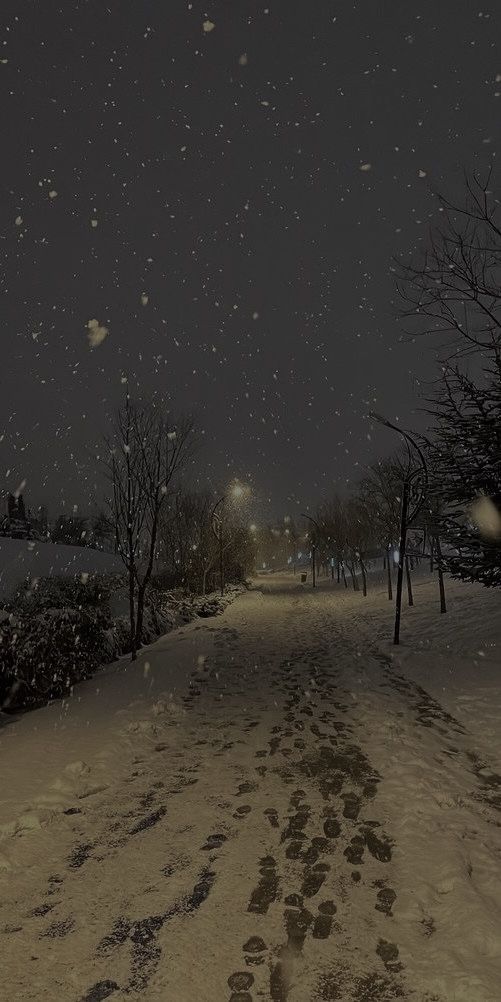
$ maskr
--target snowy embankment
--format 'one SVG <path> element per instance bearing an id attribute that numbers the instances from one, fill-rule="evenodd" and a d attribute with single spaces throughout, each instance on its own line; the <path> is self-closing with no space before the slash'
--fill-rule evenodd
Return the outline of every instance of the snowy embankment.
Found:
<path id="1" fill-rule="evenodd" d="M 186 685 L 193 663 L 190 636 L 197 624 L 193 622 L 175 632 L 177 636 L 168 638 L 172 655 L 167 666 L 163 664 L 166 648 L 163 639 L 142 650 L 136 662 L 131 663 L 129 654 L 76 687 L 67 699 L 54 702 L 19 718 L 0 716 L 0 754 L 3 790 L 0 806 L 0 853 L 3 838 L 53 824 L 74 802 L 105 790 L 111 782 L 118 782 L 122 774 L 130 771 L 134 744 L 139 736 L 154 739 L 164 714 L 172 721 L 180 711 L 175 700 L 176 693 Z M 0 855 L 0 869 L 8 865 L 8 857 Z"/>
<path id="2" fill-rule="evenodd" d="M 366 720 L 367 732 L 365 746 L 384 778 L 379 789 L 380 806 L 391 822 L 398 850 L 395 854 L 398 903 L 395 909 L 402 955 L 412 954 L 416 987 L 427 985 L 441 999 L 488 1002 L 501 998 L 501 631 L 499 592 L 446 578 L 448 613 L 440 614 L 437 581 L 423 569 L 414 576 L 414 607 L 403 606 L 401 644 L 396 648 L 392 642 L 394 605 L 388 601 L 383 581 L 374 583 L 367 599 L 353 592 L 337 595 L 346 624 L 346 635 L 357 647 L 361 663 L 358 683 L 366 692 L 353 691 Z M 375 729 L 372 697 L 379 675 L 387 687 L 387 713 Z M 413 931 L 421 926 L 426 939 L 426 949 L 417 954 Z M 417 725 L 412 731 L 400 707 L 402 694 Z"/>
<path id="3" fill-rule="evenodd" d="M 118 556 L 88 547 L 74 547 L 47 542 L 13 539 L 0 537 L 0 601 L 5 599 L 28 578 L 36 578 L 54 576 L 65 576 L 70 577 L 76 574 L 111 573 L 123 573 L 123 565 Z"/>
<path id="4" fill-rule="evenodd" d="M 391 658 L 396 668 L 423 687 L 470 730 L 478 744 L 495 760 L 496 766 L 501 772 L 501 594 L 499 590 L 445 578 L 447 612 L 440 615 L 437 575 L 430 575 L 425 565 L 413 574 L 414 607 L 408 607 L 405 588 L 403 599 L 400 646 L 395 647 L 392 642 L 395 605 L 389 602 L 382 572 L 373 574 L 367 599 L 350 591 L 337 593 L 342 609 L 356 624 L 361 636 L 366 636 Z"/>
<path id="5" fill-rule="evenodd" d="M 124 753 L 124 738 L 129 753 L 138 733 L 153 739 L 159 729 L 160 719 L 175 720 L 180 711 L 175 694 L 185 689 L 194 666 L 193 648 L 190 639 L 201 623 L 220 614 L 244 589 L 233 585 L 222 598 L 218 593 L 173 602 L 171 628 L 175 631 L 172 638 L 169 633 L 141 649 L 137 661 L 131 662 L 129 653 L 73 687 L 66 698 L 56 700 L 23 716 L 13 716 L 0 713 L 0 769 L 3 779 L 3 792 L 0 804 L 0 871 L 7 861 L 1 854 L 2 837 L 42 827 L 54 820 L 77 797 L 83 798 L 106 789 L 110 781 L 116 782 L 122 772 L 130 769 L 131 755 Z M 203 666 L 203 660 L 197 654 L 196 666 Z"/>
<path id="6" fill-rule="evenodd" d="M 74 685 L 91 676 L 102 665 L 111 663 L 130 650 L 130 629 L 127 590 L 124 575 L 76 573 L 66 564 L 66 574 L 42 577 L 26 583 L 8 599 L 3 600 L 5 608 L 0 617 L 0 711 L 14 712 L 42 705 L 53 699 L 65 697 Z M 192 596 L 181 589 L 165 590 L 154 581 L 146 597 L 141 635 L 142 644 L 151 643 L 177 626 L 196 618 L 221 613 L 229 596 Z"/>

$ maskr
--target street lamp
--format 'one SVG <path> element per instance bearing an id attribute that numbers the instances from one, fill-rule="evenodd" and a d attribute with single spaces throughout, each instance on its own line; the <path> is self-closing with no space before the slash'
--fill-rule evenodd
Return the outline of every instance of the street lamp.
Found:
<path id="1" fill-rule="evenodd" d="M 211 517 L 211 523 L 213 532 L 218 542 L 219 550 L 220 594 L 224 595 L 225 580 L 224 579 L 224 556 L 223 533 L 223 516 L 222 509 L 224 504 L 229 500 L 240 501 L 251 489 L 237 481 L 235 481 L 224 495 L 218 499 L 212 510 Z M 218 508 L 220 510 L 218 515 Z"/>
<path id="2" fill-rule="evenodd" d="M 313 533 L 311 537 L 312 541 L 312 587 L 315 588 L 316 586 L 316 538 Z M 313 523 L 316 529 L 318 534 L 320 534 L 320 530 L 318 524 L 315 519 L 310 516 L 306 514 L 302 513 L 301 517 L 307 519 Z"/>
<path id="3" fill-rule="evenodd" d="M 400 641 L 400 627 L 404 564 L 406 560 L 406 551 L 407 531 L 421 509 L 425 499 L 428 485 L 428 474 L 427 465 L 421 448 L 412 436 L 408 432 L 393 424 L 387 419 L 373 412 L 371 416 L 381 424 L 398 433 L 404 439 L 408 453 L 408 465 L 403 477 L 401 507 L 400 536 L 398 552 L 398 565 L 396 603 L 394 633 L 394 645 L 398 645 Z M 423 475 L 423 483 L 413 510 L 409 515 L 409 500 L 412 483 L 419 475 Z M 411 447 L 419 458 L 419 467 L 412 469 L 412 460 Z"/>

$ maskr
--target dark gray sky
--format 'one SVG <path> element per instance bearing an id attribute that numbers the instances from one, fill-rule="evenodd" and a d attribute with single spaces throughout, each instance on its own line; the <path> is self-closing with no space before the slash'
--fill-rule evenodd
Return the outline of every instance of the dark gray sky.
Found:
<path id="1" fill-rule="evenodd" d="M 383 430 L 371 436 L 366 414 L 370 405 L 415 426 L 419 381 L 432 378 L 435 363 L 432 343 L 401 344 L 391 305 L 390 256 L 414 249 L 425 237 L 435 208 L 429 186 L 454 187 L 462 167 L 485 166 L 495 155 L 499 136 L 501 11 L 471 0 L 315 2 L 220 0 L 211 4 L 176 0 L 73 0 L 58 5 L 50 0 L 3 0 L 0 40 L 1 132 L 1 276 L 0 475 L 7 490 L 27 479 L 27 500 L 86 504 L 96 485 L 95 455 L 123 390 L 120 377 L 127 370 L 144 399 L 169 397 L 175 410 L 195 410 L 204 443 L 195 467 L 201 482 L 223 483 L 230 477 L 251 478 L 260 499 L 271 498 L 273 511 L 294 513 L 321 493 L 355 480 L 371 457 L 393 447 Z M 95 348 L 88 343 L 90 319 L 109 329 L 107 337 Z"/>

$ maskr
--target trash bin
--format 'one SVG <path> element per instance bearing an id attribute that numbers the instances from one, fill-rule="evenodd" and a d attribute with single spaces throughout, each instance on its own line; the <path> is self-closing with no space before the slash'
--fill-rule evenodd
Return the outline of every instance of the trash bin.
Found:
<path id="1" fill-rule="evenodd" d="M 301 583 L 305 583 L 307 579 L 307 574 L 305 573 L 301 573 Z"/>

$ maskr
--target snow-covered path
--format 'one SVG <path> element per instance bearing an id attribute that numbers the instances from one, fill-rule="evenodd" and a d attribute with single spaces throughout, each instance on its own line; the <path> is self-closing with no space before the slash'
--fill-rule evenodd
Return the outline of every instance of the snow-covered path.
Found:
<path id="1" fill-rule="evenodd" d="M 78 689 L 70 706 L 46 708 L 0 729 L 0 757 L 10 778 L 17 759 L 22 778 L 0 807 L 0 922 L 3 985 L 10 1000 L 158 1000 L 182 1002 L 301 1002 L 335 999 L 345 1002 L 408 999 L 424 1002 L 496 1002 L 501 996 L 501 779 L 478 752 L 474 736 L 423 689 L 402 674 L 328 588 L 312 595 L 291 578 L 278 576 L 237 600 L 219 619 L 188 625 L 142 653 L 136 667 L 114 667 Z"/>

